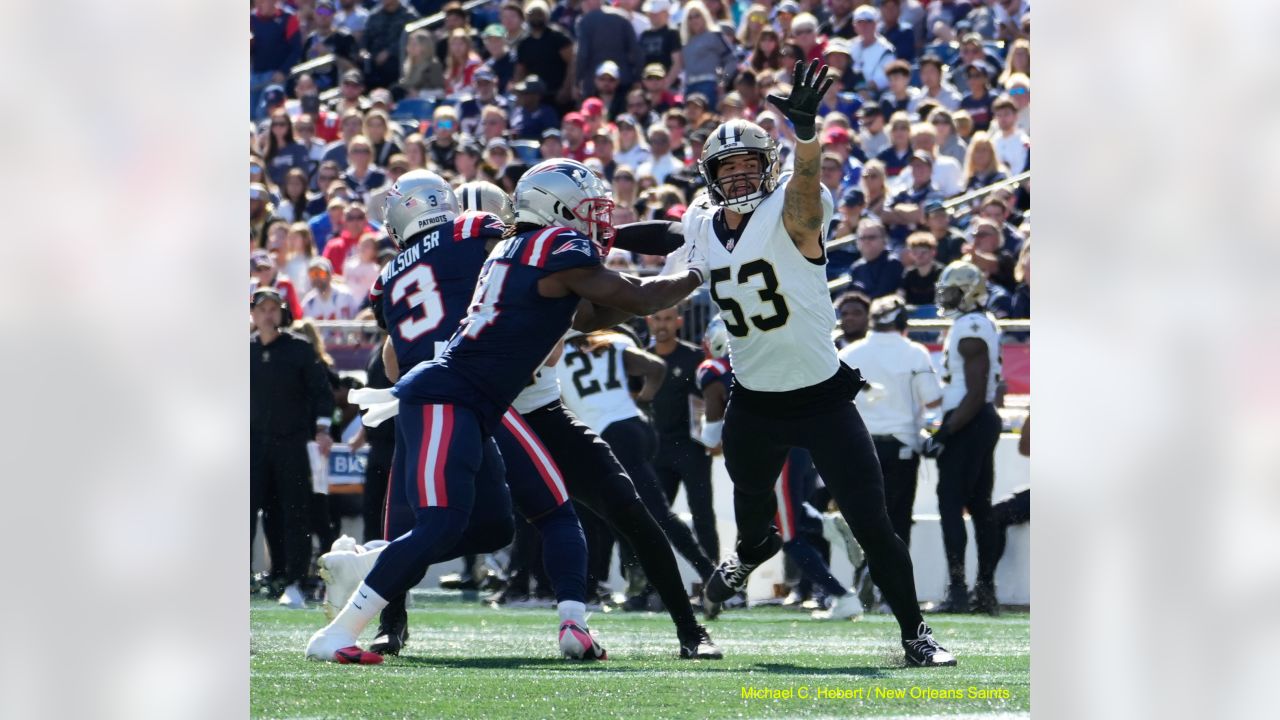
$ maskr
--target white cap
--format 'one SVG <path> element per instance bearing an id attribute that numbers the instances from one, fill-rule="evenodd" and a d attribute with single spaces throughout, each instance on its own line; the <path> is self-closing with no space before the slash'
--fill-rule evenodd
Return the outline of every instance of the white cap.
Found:
<path id="1" fill-rule="evenodd" d="M 643 13 L 650 13 L 669 12 L 672 5 L 671 0 L 645 0 L 641 8 Z"/>
<path id="2" fill-rule="evenodd" d="M 873 7 L 867 5 L 863 5 L 854 10 L 853 17 L 853 21 L 870 21 L 875 22 L 879 20 L 879 12 Z"/>
<path id="3" fill-rule="evenodd" d="M 616 79 L 621 79 L 620 69 L 617 63 L 611 60 L 606 60 L 597 67 L 595 75 L 597 77 L 608 75 Z"/>
<path id="4" fill-rule="evenodd" d="M 542 0 L 529 0 L 523 11 L 527 14 L 535 9 L 541 9 L 543 13 L 549 15 L 550 11 L 548 4 Z"/>

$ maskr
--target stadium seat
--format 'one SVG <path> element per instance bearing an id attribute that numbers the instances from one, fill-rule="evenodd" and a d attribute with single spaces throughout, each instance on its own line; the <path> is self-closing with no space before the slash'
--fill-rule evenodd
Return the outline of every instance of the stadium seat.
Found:
<path id="1" fill-rule="evenodd" d="M 431 119 L 435 106 L 434 101 L 410 97 L 399 101 L 391 115 L 391 119 L 402 120 L 410 119 L 414 120 Z"/>
<path id="2" fill-rule="evenodd" d="M 533 140 L 514 140 L 509 143 L 515 156 L 522 162 L 530 166 L 534 165 L 542 160 L 539 153 L 540 143 Z"/>
<path id="3" fill-rule="evenodd" d="M 946 65 L 953 66 L 959 56 L 959 48 L 958 43 L 952 42 L 950 43 L 936 43 L 926 46 L 921 56 L 931 54 L 938 56 Z"/>

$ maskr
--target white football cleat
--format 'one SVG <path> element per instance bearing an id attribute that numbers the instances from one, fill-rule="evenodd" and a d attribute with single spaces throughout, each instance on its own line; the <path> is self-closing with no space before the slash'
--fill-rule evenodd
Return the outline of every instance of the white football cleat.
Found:
<path id="1" fill-rule="evenodd" d="M 308 643 L 305 653 L 306 659 L 347 664 L 380 664 L 383 660 L 381 655 L 363 650 L 356 645 L 356 638 L 330 625 L 314 633 Z"/>
<path id="2" fill-rule="evenodd" d="M 566 620 L 561 623 L 559 631 L 559 647 L 565 657 L 577 660 L 608 660 L 606 649 L 597 642 L 589 630 L 585 627 L 572 620 Z"/>
<path id="3" fill-rule="evenodd" d="M 811 614 L 814 619 L 827 620 L 860 619 L 864 612 L 864 608 L 858 596 L 855 592 L 850 591 L 836 599 L 829 610 L 817 611 Z"/>
<path id="4" fill-rule="evenodd" d="M 356 552 L 358 544 L 354 538 L 348 535 L 343 534 L 331 544 L 331 552 Z"/>
<path id="5" fill-rule="evenodd" d="M 290 609 L 305 609 L 306 605 L 304 597 L 296 582 L 287 586 L 279 597 L 278 602 L 279 605 Z"/>
<path id="6" fill-rule="evenodd" d="M 841 513 L 837 512 L 822 513 L 822 534 L 828 543 L 842 545 L 853 568 L 857 568 L 864 562 L 864 555 L 860 546 L 857 542 L 848 523 Z"/>
<path id="7" fill-rule="evenodd" d="M 323 609 L 327 619 L 332 621 L 342 609 L 376 562 L 381 552 L 361 552 L 337 551 L 323 554 L 317 562 L 318 573 L 326 585 Z"/>

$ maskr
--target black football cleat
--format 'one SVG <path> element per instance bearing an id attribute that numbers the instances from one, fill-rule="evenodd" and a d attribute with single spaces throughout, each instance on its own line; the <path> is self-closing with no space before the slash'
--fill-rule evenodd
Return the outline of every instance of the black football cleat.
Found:
<path id="1" fill-rule="evenodd" d="M 953 666 L 957 664 L 955 656 L 938 644 L 932 635 L 932 631 L 926 623 L 922 622 L 918 626 L 916 638 L 902 641 L 907 665 L 914 667 L 932 667 Z"/>
<path id="2" fill-rule="evenodd" d="M 394 627 L 380 626 L 374 640 L 369 647 L 369 651 L 381 655 L 398 655 L 407 643 L 408 637 L 407 624 L 399 624 Z"/>
<path id="3" fill-rule="evenodd" d="M 684 659 L 707 660 L 723 659 L 723 654 L 716 644 L 712 641 L 706 628 L 700 625 L 696 625 L 688 630 L 683 630 L 678 632 L 680 644 L 680 657 Z"/>
<path id="4" fill-rule="evenodd" d="M 764 548 L 762 556 L 753 563 L 741 562 L 738 552 L 734 552 L 711 573 L 705 584 L 705 599 L 711 602 L 723 603 L 745 589 L 750 573 L 778 552 L 783 544 L 781 537 L 774 531 L 762 544 Z"/>
<path id="5" fill-rule="evenodd" d="M 970 602 L 970 611 L 979 614 L 986 614 L 992 616 L 998 616 L 1000 612 L 999 604 L 996 594 L 994 584 L 989 582 L 978 582 L 974 587 Z"/>
<path id="6" fill-rule="evenodd" d="M 946 598 L 944 601 L 933 609 L 933 612 L 940 613 L 966 613 L 970 612 L 969 594 L 967 589 L 963 582 L 950 585 Z"/>

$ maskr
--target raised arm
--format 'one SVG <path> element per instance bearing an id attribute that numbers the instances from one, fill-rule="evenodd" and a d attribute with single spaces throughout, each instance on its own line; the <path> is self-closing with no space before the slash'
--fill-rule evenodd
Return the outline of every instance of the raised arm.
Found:
<path id="1" fill-rule="evenodd" d="M 824 215 L 820 181 L 820 165 L 821 147 L 816 138 L 816 115 L 822 98 L 835 79 L 827 79 L 828 67 L 814 60 L 805 68 L 803 61 L 797 61 L 794 72 L 792 92 L 786 98 L 772 93 L 768 97 L 769 101 L 779 108 L 793 124 L 798 143 L 795 151 L 794 172 L 786 188 L 783 222 L 790 238 L 807 258 L 818 260 L 823 253 L 821 242 Z"/>

